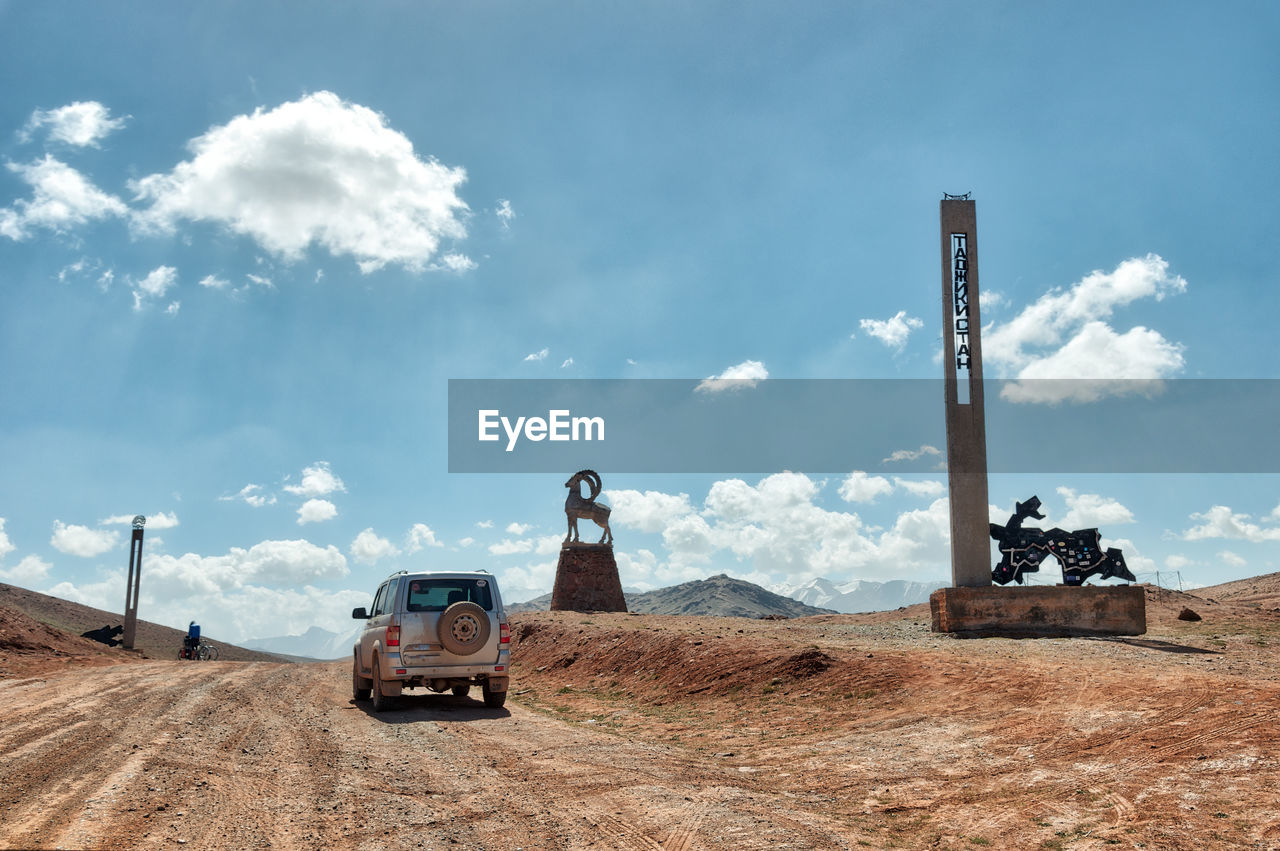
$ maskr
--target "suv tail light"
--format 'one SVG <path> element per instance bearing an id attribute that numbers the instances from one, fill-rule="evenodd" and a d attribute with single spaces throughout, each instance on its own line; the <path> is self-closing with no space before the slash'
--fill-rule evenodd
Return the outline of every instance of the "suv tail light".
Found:
<path id="1" fill-rule="evenodd" d="M 384 644 L 388 647 L 398 647 L 400 644 L 400 625 L 391 625 L 386 627 L 385 639 Z"/>
<path id="2" fill-rule="evenodd" d="M 510 629 L 508 623 L 500 623 L 500 645 L 510 645 Z"/>

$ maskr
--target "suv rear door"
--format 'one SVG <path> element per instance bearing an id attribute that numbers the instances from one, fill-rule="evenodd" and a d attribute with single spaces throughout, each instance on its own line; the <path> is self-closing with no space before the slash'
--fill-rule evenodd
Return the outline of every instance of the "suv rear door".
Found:
<path id="1" fill-rule="evenodd" d="M 497 661 L 500 647 L 499 608 L 500 604 L 491 578 L 471 576 L 408 577 L 401 620 L 402 663 L 407 666 L 469 666 L 493 664 Z M 445 647 L 439 633 L 441 619 L 448 607 L 458 602 L 466 602 L 478 605 L 488 623 L 488 636 L 470 653 L 458 654 Z"/>

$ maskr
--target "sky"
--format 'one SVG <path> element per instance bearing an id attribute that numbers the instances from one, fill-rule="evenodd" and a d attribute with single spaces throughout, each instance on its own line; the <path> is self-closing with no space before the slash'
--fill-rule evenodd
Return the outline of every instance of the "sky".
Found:
<path id="1" fill-rule="evenodd" d="M 563 473 L 449 473 L 447 383 L 452 379 L 689 379 L 707 393 L 737 393 L 774 379 L 940 378 L 938 200 L 970 191 L 977 203 L 986 375 L 1005 378 L 1278 379 L 1274 323 L 1280 310 L 1271 226 L 1280 179 L 1274 140 L 1280 136 L 1280 8 L 1271 3 L 1126 3 L 1081 10 L 1076 3 L 272 3 L 0 3 L 0 527 L 0 580 L 111 610 L 122 610 L 132 515 L 147 515 L 139 616 L 234 641 L 350 626 L 349 614 L 395 569 L 482 569 L 494 572 L 508 602 L 549 592 L 563 529 Z M 874 469 L 602 473 L 623 586 L 644 590 L 724 573 L 780 590 L 815 580 L 949 580 L 946 473 L 902 473 L 890 461 Z M 1004 473 L 991 476 L 992 519 L 1003 522 L 1017 501 L 1039 494 L 1051 525 L 1099 528 L 1142 580 L 1194 587 L 1280 570 L 1280 484 L 1274 470 L 1212 474 Z M 1161 441 L 1161 422 L 1141 419 L 1089 428 L 1133 430 Z M 1081 399 L 1029 399 L 1027 405 L 1085 405 Z M 837 444 L 849 429 L 833 422 L 825 438 Z M 936 445 L 900 448 L 934 458 Z"/>

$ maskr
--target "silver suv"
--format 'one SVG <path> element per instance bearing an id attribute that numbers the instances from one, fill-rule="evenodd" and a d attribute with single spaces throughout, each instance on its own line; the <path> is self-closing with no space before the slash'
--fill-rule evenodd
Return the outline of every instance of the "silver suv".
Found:
<path id="1" fill-rule="evenodd" d="M 409 573 L 402 571 L 383 580 L 375 594 L 371 610 L 355 608 L 351 617 L 367 621 L 353 650 L 353 697 L 358 701 L 372 698 L 375 713 L 387 709 L 390 699 L 400 695 L 403 688 L 428 688 L 465 697 L 474 684 L 482 688 L 484 703 L 490 707 L 502 707 L 508 691 L 510 632 L 495 577 L 485 572 L 435 572 Z"/>

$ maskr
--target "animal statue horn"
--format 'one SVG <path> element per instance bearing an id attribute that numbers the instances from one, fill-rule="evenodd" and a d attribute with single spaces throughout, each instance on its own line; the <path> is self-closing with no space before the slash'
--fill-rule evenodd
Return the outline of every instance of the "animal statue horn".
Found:
<path id="1" fill-rule="evenodd" d="M 604 529 L 604 533 L 598 543 L 612 545 L 613 538 L 609 523 L 610 506 L 599 504 L 595 501 L 602 491 L 602 483 L 598 474 L 591 470 L 581 470 L 573 475 L 564 485 L 570 490 L 565 503 L 565 511 L 567 516 L 568 530 L 564 543 L 580 542 L 577 521 L 582 518 L 592 521 Z M 582 497 L 580 484 L 585 480 L 590 488 L 590 496 Z"/>

